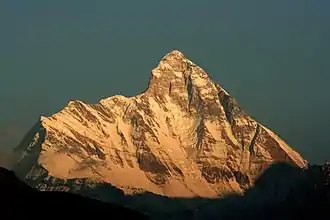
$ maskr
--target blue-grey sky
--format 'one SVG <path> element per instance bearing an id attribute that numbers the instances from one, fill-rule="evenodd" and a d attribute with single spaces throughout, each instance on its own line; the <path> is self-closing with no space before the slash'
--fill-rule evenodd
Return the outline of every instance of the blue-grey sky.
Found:
<path id="1" fill-rule="evenodd" d="M 189 58 L 208 72 L 212 78 L 230 92 L 248 112 L 253 117 L 276 132 L 308 160 L 320 163 L 330 158 L 330 96 L 330 53 L 330 0 L 311 1 L 295 0 L 258 1 L 252 0 L 231 1 L 213 0 L 169 0 L 165 1 L 145 0 L 136 1 L 120 0 L 58 0 L 54 1 L 42 0 L 0 0 L 0 148 L 5 149 L 12 149 L 21 139 L 24 134 L 36 121 L 40 115 L 50 115 L 64 107 L 69 100 L 77 99 L 93 103 L 104 97 L 119 94 L 130 96 L 142 92 L 147 85 L 151 69 L 155 67 L 162 56 L 174 49 L 179 49 Z"/>

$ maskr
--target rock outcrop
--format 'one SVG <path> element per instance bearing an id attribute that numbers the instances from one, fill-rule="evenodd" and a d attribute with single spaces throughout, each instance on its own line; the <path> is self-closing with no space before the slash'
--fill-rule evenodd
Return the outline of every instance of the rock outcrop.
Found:
<path id="1" fill-rule="evenodd" d="M 49 176 L 65 179 L 78 178 L 87 178 L 109 183 L 128 194 L 134 194 L 142 192 L 149 192 L 170 197 L 216 197 L 232 192 L 242 192 L 253 184 L 254 180 L 266 167 L 274 162 L 285 162 L 300 167 L 306 167 L 306 162 L 301 156 L 270 130 L 253 119 L 240 107 L 236 100 L 210 78 L 206 72 L 188 59 L 180 52 L 176 50 L 163 57 L 158 65 L 152 72 L 148 87 L 143 93 L 133 97 L 115 96 L 104 99 L 96 104 L 89 104 L 79 101 L 70 101 L 64 109 L 50 117 L 42 117 L 26 136 L 16 149 L 25 152 L 16 167 L 16 173 L 22 178 L 32 178 L 31 174 L 36 166 L 41 166 L 47 171 Z M 42 175 L 34 173 L 34 176 Z"/>

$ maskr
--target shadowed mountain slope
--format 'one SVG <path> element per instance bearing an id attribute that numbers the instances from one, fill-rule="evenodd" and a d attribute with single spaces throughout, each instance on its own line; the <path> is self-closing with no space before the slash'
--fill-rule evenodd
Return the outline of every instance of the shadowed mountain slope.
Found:
<path id="1" fill-rule="evenodd" d="M 125 208 L 108 203 L 111 202 L 124 205 L 148 214 L 153 219 L 227 219 L 249 219 L 253 220 L 262 219 L 318 219 L 326 216 L 329 205 L 329 165 L 319 166 L 311 166 L 305 169 L 298 168 L 287 164 L 279 163 L 271 166 L 260 176 L 253 187 L 249 189 L 242 195 L 229 195 L 220 199 L 192 198 L 172 198 L 150 193 L 142 193 L 138 195 L 125 195 L 123 191 L 116 188 L 107 183 L 92 183 L 85 179 L 77 179 L 67 180 L 65 184 L 59 179 L 43 178 L 39 186 L 41 191 L 53 189 L 64 186 L 68 187 L 70 192 L 38 192 L 16 178 L 13 172 L 0 168 L 0 181 L 2 213 L 9 216 L 18 215 L 26 212 L 25 217 L 31 216 L 35 219 L 44 218 L 43 211 L 53 216 L 81 216 L 91 214 L 96 217 L 106 216 L 110 219 L 125 218 L 146 219 L 147 217 Z M 78 193 L 85 196 L 99 198 L 107 203 L 103 203 L 99 201 L 82 197 L 71 193 Z M 20 210 L 20 212 L 13 212 L 13 210 Z M 42 184 L 48 188 L 42 188 Z"/>
<path id="2" fill-rule="evenodd" d="M 41 192 L 28 186 L 28 185 L 18 179 L 13 172 L 3 168 L 0 168 L 0 190 L 1 212 L 2 219 L 16 219 L 19 217 L 23 217 L 29 219 L 43 219 L 50 216 L 51 218 L 58 217 L 85 217 L 89 215 L 93 217 L 103 217 L 107 214 L 107 219 L 121 219 L 125 218 L 140 219 L 148 219 L 148 217 L 136 211 L 131 210 L 122 206 L 102 202 L 98 200 L 87 198 L 76 194 L 61 192 Z"/>

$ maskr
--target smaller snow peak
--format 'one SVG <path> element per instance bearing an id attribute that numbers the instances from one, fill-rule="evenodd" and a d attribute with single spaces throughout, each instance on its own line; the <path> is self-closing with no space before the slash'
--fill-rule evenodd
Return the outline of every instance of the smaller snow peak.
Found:
<path id="1" fill-rule="evenodd" d="M 160 94 L 175 91 L 175 94 L 179 94 L 181 89 L 181 94 L 185 93 L 187 87 L 194 87 L 198 90 L 203 91 L 203 94 L 209 93 L 214 87 L 213 82 L 207 73 L 201 68 L 185 57 L 181 52 L 177 50 L 173 50 L 162 58 L 157 67 L 152 70 L 152 75 L 150 80 L 148 89 L 153 88 L 149 90 Z M 215 94 L 217 92 L 210 92 Z"/>
<path id="2" fill-rule="evenodd" d="M 159 64 L 154 70 L 153 68 L 152 74 L 157 78 L 158 78 L 163 75 L 164 75 L 164 73 L 173 75 L 173 74 L 177 76 L 182 77 L 186 75 L 195 74 L 200 75 L 205 78 L 207 78 L 208 74 L 201 68 L 190 60 L 181 52 L 177 50 L 173 50 L 173 51 L 167 54 L 163 57 L 159 63 Z"/>
<path id="3" fill-rule="evenodd" d="M 82 101 L 78 100 L 71 100 L 69 101 L 67 106 L 74 106 L 78 104 L 86 105 L 86 103 Z"/>
<path id="4" fill-rule="evenodd" d="M 129 97 L 128 97 L 121 95 L 115 95 L 104 99 L 102 99 L 98 102 L 102 105 L 105 105 L 106 106 L 110 104 L 111 103 L 119 103 L 117 102 L 124 103 L 128 102 L 132 99 Z"/>
<path id="5" fill-rule="evenodd" d="M 70 100 L 66 106 L 65 109 L 70 109 L 68 110 L 75 108 L 76 108 L 76 106 L 80 104 L 84 104 L 84 103 L 78 100 Z"/>
<path id="6" fill-rule="evenodd" d="M 158 65 L 155 69 L 152 70 L 152 74 L 155 78 L 159 78 L 163 76 L 171 76 L 176 73 L 182 77 L 182 73 L 187 71 L 189 67 L 192 62 L 187 59 L 184 55 L 184 54 L 177 50 L 173 50 L 173 51 L 165 55 L 160 61 Z"/>
<path id="7" fill-rule="evenodd" d="M 78 106 L 76 105 L 83 104 L 81 101 L 77 100 L 70 100 L 67 105 L 64 109 L 71 110 L 76 108 Z"/>
<path id="8" fill-rule="evenodd" d="M 171 51 L 172 52 L 166 54 L 162 59 L 162 60 L 171 59 L 182 59 L 180 60 L 186 59 L 183 53 L 178 50 L 175 50 Z"/>
<path id="9" fill-rule="evenodd" d="M 70 100 L 67 105 L 68 106 L 74 105 L 76 102 L 76 100 Z"/>

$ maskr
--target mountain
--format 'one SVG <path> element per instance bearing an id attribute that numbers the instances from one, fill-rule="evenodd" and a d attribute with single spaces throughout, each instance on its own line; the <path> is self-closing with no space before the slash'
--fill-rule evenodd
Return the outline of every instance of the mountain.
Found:
<path id="1" fill-rule="evenodd" d="M 81 101 L 70 101 L 65 108 L 50 117 L 42 117 L 25 136 L 16 150 L 24 153 L 15 169 L 16 174 L 22 179 L 30 180 L 30 185 L 37 186 L 35 180 L 46 173 L 50 177 L 61 179 L 83 178 L 108 183 L 128 194 L 137 194 L 145 192 L 171 197 L 203 197 L 212 198 L 235 192 L 240 194 L 253 185 L 255 179 L 266 167 L 275 162 L 285 162 L 301 168 L 306 166 L 307 162 L 272 131 L 250 117 L 232 96 L 210 78 L 204 70 L 186 58 L 181 52 L 174 50 L 163 57 L 157 67 L 153 69 L 148 87 L 143 93 L 133 97 L 115 96 L 100 100 L 98 104 L 87 104 Z"/>

